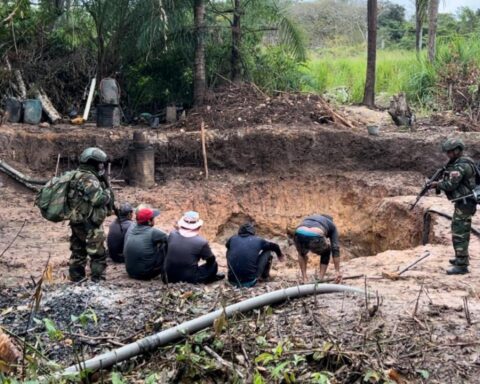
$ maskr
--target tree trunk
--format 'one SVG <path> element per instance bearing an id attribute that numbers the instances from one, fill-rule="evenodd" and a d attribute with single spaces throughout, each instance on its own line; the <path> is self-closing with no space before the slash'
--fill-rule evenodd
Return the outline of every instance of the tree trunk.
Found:
<path id="1" fill-rule="evenodd" d="M 417 52 L 421 51 L 422 47 L 422 41 L 423 35 L 422 33 L 424 17 L 422 9 L 422 0 L 416 0 L 416 11 L 415 15 L 416 25 L 416 50 Z"/>
<path id="2" fill-rule="evenodd" d="M 237 82 L 241 80 L 241 56 L 240 52 L 242 35 L 241 34 L 241 0 L 234 0 L 234 6 L 232 28 L 232 38 L 231 61 L 231 81 Z"/>
<path id="3" fill-rule="evenodd" d="M 368 28 L 368 47 L 367 68 L 365 88 L 363 103 L 365 106 L 373 107 L 375 103 L 375 88 L 376 66 L 376 54 L 377 46 L 376 48 L 377 36 L 377 0 L 368 0 L 367 12 Z"/>
<path id="4" fill-rule="evenodd" d="M 429 5 L 429 17 L 428 40 L 428 57 L 430 62 L 434 62 L 436 53 L 436 38 L 437 26 L 439 6 L 439 0 L 430 0 Z"/>
<path id="5" fill-rule="evenodd" d="M 204 102 L 206 90 L 206 80 L 205 57 L 205 4 L 204 0 L 194 0 L 194 14 L 195 40 L 194 76 L 194 104 L 198 106 L 203 104 Z"/>

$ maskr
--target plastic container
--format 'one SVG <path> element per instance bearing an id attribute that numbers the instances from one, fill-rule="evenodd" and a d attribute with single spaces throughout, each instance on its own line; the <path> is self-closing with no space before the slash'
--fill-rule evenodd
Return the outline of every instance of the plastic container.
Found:
<path id="1" fill-rule="evenodd" d="M 120 126 L 121 122 L 121 112 L 119 107 L 114 105 L 98 105 L 96 109 L 96 117 L 97 127 L 116 127 Z"/>
<path id="2" fill-rule="evenodd" d="M 376 136 L 380 135 L 379 134 L 379 126 L 375 125 L 368 125 L 367 128 L 369 135 Z"/>
<path id="3" fill-rule="evenodd" d="M 21 121 L 22 113 L 22 103 L 18 100 L 14 98 L 10 98 L 6 100 L 5 105 L 5 110 L 8 115 L 8 121 L 14 123 L 18 123 Z"/>
<path id="4" fill-rule="evenodd" d="M 120 87 L 118 83 L 115 79 L 111 78 L 104 78 L 100 83 L 99 87 L 100 97 L 100 101 L 102 104 L 119 105 L 120 103 Z"/>
<path id="5" fill-rule="evenodd" d="M 23 101 L 23 121 L 28 124 L 32 124 L 35 125 L 40 123 L 42 115 L 42 106 L 40 101 L 35 99 L 31 99 Z"/>

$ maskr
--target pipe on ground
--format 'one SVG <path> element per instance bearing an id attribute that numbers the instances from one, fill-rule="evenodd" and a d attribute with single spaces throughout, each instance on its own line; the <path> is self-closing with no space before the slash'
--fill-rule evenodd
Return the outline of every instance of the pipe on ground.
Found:
<path id="1" fill-rule="evenodd" d="M 27 187 L 32 190 L 37 191 L 44 185 L 48 182 L 48 180 L 40 179 L 35 179 L 25 175 L 8 164 L 4 161 L 0 159 L 0 170 L 9 176 L 13 178 Z"/>
<path id="2" fill-rule="evenodd" d="M 182 338 L 189 334 L 199 331 L 212 325 L 215 319 L 222 315 L 224 309 L 219 309 L 189 321 L 187 321 L 176 326 L 139 340 L 135 342 L 85 361 L 81 363 L 67 368 L 62 374 L 69 375 L 80 371 L 86 369 L 94 371 L 100 369 L 109 368 L 115 364 L 165 345 Z M 343 285 L 329 284 L 309 284 L 278 290 L 257 296 L 226 307 L 225 311 L 227 318 L 235 314 L 245 312 L 265 306 L 275 304 L 287 300 L 314 294 L 320 294 L 340 292 L 349 292 L 353 293 L 364 294 L 363 290 Z"/>

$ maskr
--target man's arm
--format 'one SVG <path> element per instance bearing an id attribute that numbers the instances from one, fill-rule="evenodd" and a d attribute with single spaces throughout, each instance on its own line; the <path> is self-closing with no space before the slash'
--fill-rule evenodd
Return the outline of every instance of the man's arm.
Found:
<path id="1" fill-rule="evenodd" d="M 163 243 L 167 243 L 168 239 L 167 235 L 162 231 L 158 229 L 154 228 L 153 227 L 152 235 L 151 239 L 154 244 Z"/>
<path id="2" fill-rule="evenodd" d="M 208 243 L 206 243 L 202 248 L 200 254 L 200 258 L 204 260 L 208 264 L 212 264 L 214 263 L 216 259 Z"/>
<path id="3" fill-rule="evenodd" d="M 92 206 L 96 208 L 108 205 L 111 199 L 108 191 L 103 189 L 100 182 L 97 178 L 92 175 L 92 176 L 83 177 L 81 181 L 83 185 L 84 199 L 90 202 Z"/>
<path id="4" fill-rule="evenodd" d="M 271 242 L 264 240 L 263 239 L 262 246 L 262 251 L 270 251 L 275 252 L 279 260 L 283 260 L 284 258 L 283 254 L 282 254 L 280 246 L 276 243 Z"/>
<path id="5" fill-rule="evenodd" d="M 472 167 L 467 164 L 459 164 L 454 166 L 454 170 L 450 172 L 448 179 L 443 181 L 436 184 L 436 188 L 447 192 L 451 192 L 457 189 L 460 185 L 464 177 L 468 171 L 467 167 Z"/>
<path id="6" fill-rule="evenodd" d="M 339 236 L 338 231 L 335 225 L 335 224 L 332 223 L 332 228 L 330 236 L 330 238 L 332 253 L 334 266 L 336 273 L 336 278 L 335 282 L 340 284 L 342 277 L 340 267 L 340 251 Z"/>
<path id="7" fill-rule="evenodd" d="M 336 224 L 331 223 L 331 229 L 329 235 L 331 246 L 332 252 L 332 256 L 337 259 L 340 255 L 340 249 L 339 236 L 338 231 L 335 225 Z"/>

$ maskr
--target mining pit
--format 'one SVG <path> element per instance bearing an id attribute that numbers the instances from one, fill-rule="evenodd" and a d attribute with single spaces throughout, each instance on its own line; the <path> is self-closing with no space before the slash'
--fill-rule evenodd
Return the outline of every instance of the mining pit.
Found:
<path id="1" fill-rule="evenodd" d="M 0 259 L 0 324 L 21 339 L 25 337 L 43 351 L 46 358 L 65 366 L 75 362 L 76 346 L 88 357 L 189 319 L 239 299 L 299 283 L 299 273 L 291 235 L 302 217 L 316 212 L 332 215 L 340 231 L 343 276 L 362 274 L 368 277 L 344 282 L 377 292 L 377 307 L 371 316 L 365 315 L 365 299 L 337 294 L 277 305 L 269 316 L 261 310 L 231 322 L 233 338 L 207 331 L 206 340 L 218 339 L 230 346 L 216 352 L 232 361 L 247 378 L 265 368 L 254 359 L 265 350 L 288 338 L 290 353 L 305 354 L 306 362 L 298 366 L 298 382 L 309 382 L 311 372 L 333 369 L 337 382 L 356 383 L 369 368 L 386 375 L 393 370 L 413 382 L 450 383 L 474 383 L 480 372 L 479 326 L 480 312 L 480 244 L 478 238 L 471 236 L 471 275 L 448 277 L 444 274 L 452 252 L 448 219 L 429 210 L 451 215 L 452 207 L 444 197 L 426 196 L 414 210 L 409 209 L 426 176 L 444 162 L 438 147 L 443 139 L 454 132 L 454 128 L 425 127 L 417 132 L 384 131 L 380 137 L 367 136 L 366 130 L 308 124 L 296 126 L 274 125 L 207 130 L 209 179 L 205 180 L 199 131 L 149 130 L 148 137 L 155 150 L 156 186 L 145 190 L 125 185 L 128 174 L 126 151 L 136 128 L 128 127 L 116 130 L 63 126 L 47 129 L 15 125 L 0 128 L 0 156 L 27 175 L 49 178 L 54 173 L 57 157 L 61 153 L 60 172 L 76 167 L 78 154 L 87 146 L 101 146 L 112 158 L 117 202 L 147 203 L 162 210 L 157 227 L 169 232 L 185 210 L 197 210 L 205 222 L 202 234 L 210 240 L 222 271 L 226 272 L 225 242 L 246 221 L 255 221 L 259 234 L 280 244 L 288 259 L 285 264 L 274 262 L 273 281 L 248 290 L 234 290 L 225 281 L 201 288 L 183 284 L 164 286 L 159 279 L 143 283 L 129 279 L 122 265 L 108 264 L 107 281 L 98 285 L 90 283 L 74 284 L 68 283 L 69 231 L 67 223 L 55 224 L 43 220 L 33 205 L 35 194 L 0 173 L 0 250 L 5 250 Z M 224 382 L 230 380 L 232 371 L 221 365 L 194 369 L 178 359 L 178 345 L 116 367 L 132 382 L 141 382 L 150 372 L 158 372 L 159 382 Z M 52 318 L 64 335 L 56 342 L 47 337 L 43 324 L 29 320 L 33 283 L 41 277 L 48 259 L 53 272 L 53 281 L 44 283 L 43 297 L 35 318 Z M 332 352 L 330 358 L 313 359 L 309 351 L 317 350 L 328 341 L 346 350 L 341 359 Z M 396 272 L 426 252 L 431 255 L 397 281 L 382 278 L 382 272 Z M 88 309 L 95 311 L 99 323 L 82 328 L 72 324 L 71 315 L 77 316 Z M 473 157 L 480 153 L 476 134 L 462 134 Z M 308 271 L 312 280 L 318 268 L 318 258 L 311 256 Z M 255 342 L 259 335 L 265 338 L 268 348 Z M 189 338 L 187 342 L 201 347 L 205 342 Z M 480 229 L 480 219 L 474 218 L 474 226 Z M 198 352 L 206 360 L 208 354 Z"/>

